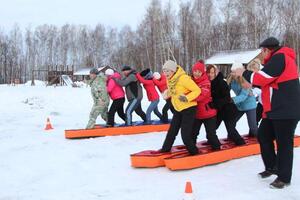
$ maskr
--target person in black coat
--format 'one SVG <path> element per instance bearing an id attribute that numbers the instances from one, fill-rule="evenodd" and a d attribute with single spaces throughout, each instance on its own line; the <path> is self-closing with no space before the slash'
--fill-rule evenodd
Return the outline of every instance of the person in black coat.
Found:
<path id="1" fill-rule="evenodd" d="M 228 135 L 228 139 L 232 140 L 236 145 L 241 145 L 245 144 L 245 142 L 236 129 L 236 122 L 237 124 L 236 118 L 238 111 L 230 95 L 230 89 L 221 72 L 220 71 L 217 75 L 217 68 L 213 65 L 208 65 L 206 71 L 211 81 L 211 89 L 212 97 L 213 101 L 211 106 L 217 109 L 218 112 L 217 117 L 217 128 L 219 127 L 222 121 L 224 122 Z"/>

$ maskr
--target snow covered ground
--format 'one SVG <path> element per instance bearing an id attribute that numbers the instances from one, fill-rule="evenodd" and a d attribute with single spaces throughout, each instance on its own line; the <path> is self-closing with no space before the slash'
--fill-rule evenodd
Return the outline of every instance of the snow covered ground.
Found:
<path id="1" fill-rule="evenodd" d="M 279 199 L 294 200 L 300 199 L 300 173 L 299 169 L 300 161 L 300 148 L 295 149 L 293 181 L 291 186 L 283 190 L 273 190 L 268 187 L 275 177 L 268 178 L 264 180 L 259 179 L 256 174 L 264 169 L 260 156 L 256 156 L 235 160 L 220 164 L 191 170 L 174 172 L 165 168 L 149 169 L 135 169 L 130 166 L 130 154 L 136 152 L 147 149 L 160 149 L 165 136 L 165 132 L 126 136 L 105 137 L 79 140 L 65 140 L 64 135 L 64 129 L 82 128 L 86 125 L 92 102 L 89 88 L 85 87 L 81 88 L 33 86 L 22 85 L 14 86 L 0 85 L 0 200 L 115 200 L 119 199 L 126 200 L 177 200 L 182 199 L 186 181 L 191 181 L 194 190 L 194 194 L 197 200 L 215 200 L 219 199 L 230 200 L 275 200 Z M 237 126 L 241 132 L 246 133 L 248 128 L 244 116 Z M 44 131 L 47 116 L 55 129 L 51 131 Z M 226 137 L 223 124 L 217 133 L 221 137 Z M 181 138 L 177 137 L 176 144 L 181 144 Z M 204 131 L 202 130 L 200 139 L 204 139 Z M 296 132 L 300 135 L 300 125 Z M 144 100 L 143 105 L 149 104 Z M 121 122 L 118 116 L 117 121 Z M 161 101 L 160 106 L 164 105 Z"/>

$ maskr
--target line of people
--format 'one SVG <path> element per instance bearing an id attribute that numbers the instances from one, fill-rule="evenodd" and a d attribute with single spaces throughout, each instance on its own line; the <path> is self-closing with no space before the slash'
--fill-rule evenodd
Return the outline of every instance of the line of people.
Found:
<path id="1" fill-rule="evenodd" d="M 167 87 L 167 81 L 165 75 L 161 74 L 157 72 L 153 73 L 150 69 L 146 69 L 138 73 L 129 66 L 123 66 L 122 70 L 122 75 L 110 68 L 106 70 L 104 74 L 99 72 L 98 69 L 94 68 L 90 70 L 90 81 L 87 83 L 91 86 L 91 91 L 94 102 L 86 129 L 90 129 L 94 128 L 97 117 L 100 115 L 105 122 L 107 127 L 113 127 L 115 124 L 115 114 L 118 113 L 119 117 L 124 121 L 126 126 L 130 126 L 133 125 L 132 118 L 133 111 L 143 120 L 143 124 L 152 124 L 151 116 L 152 112 L 159 118 L 162 123 L 169 123 L 168 114 L 169 109 L 173 113 L 173 107 L 169 98 L 165 98 L 165 104 L 162 110 L 162 115 L 158 108 L 160 97 L 156 89 L 157 88 L 163 95 Z M 150 103 L 147 109 L 146 113 L 142 110 L 141 103 L 143 96 L 143 94 L 141 83 L 146 91 L 148 99 Z M 127 98 L 128 104 L 124 112 L 125 95 Z M 108 110 L 109 100 L 109 96 L 112 101 L 110 108 Z M 123 88 L 123 87 L 125 88 L 125 93 Z"/>
<path id="2" fill-rule="evenodd" d="M 107 123 L 107 127 L 114 127 L 114 121 L 115 113 L 118 113 L 119 117 L 124 120 L 126 126 L 132 125 L 132 114 L 134 110 L 141 118 L 145 124 L 151 124 L 151 116 L 152 112 L 164 123 L 169 123 L 168 110 L 172 110 L 173 116 L 168 134 L 161 151 L 169 152 L 180 128 L 181 130 L 183 141 L 191 155 L 199 153 L 195 145 L 200 129 L 203 123 L 206 131 L 206 138 L 213 149 L 220 149 L 220 142 L 217 136 L 216 131 L 223 120 L 228 133 L 228 139 L 232 140 L 236 145 L 243 145 L 245 142 L 236 129 L 236 124 L 245 112 L 246 113 L 249 126 L 249 136 L 257 136 L 256 107 L 256 100 L 251 87 L 244 83 L 247 82 L 241 77 L 230 76 L 227 84 L 222 74 L 215 65 L 209 65 L 206 67 L 203 61 L 196 62 L 192 68 L 192 73 L 190 77 L 183 69 L 173 61 L 168 60 L 163 67 L 163 73 L 153 72 L 148 68 L 138 73 L 129 66 L 123 66 L 122 70 L 122 76 L 117 72 L 112 69 L 107 69 L 104 74 L 99 74 L 96 68 L 90 71 L 91 80 L 90 82 L 94 105 L 90 114 L 90 119 L 86 129 L 94 128 L 97 116 L 100 115 Z M 146 91 L 148 99 L 150 103 L 145 114 L 141 107 L 141 103 L 143 96 L 143 92 L 140 83 L 142 84 Z M 166 101 L 161 114 L 158 109 L 158 104 L 160 99 L 156 86 Z M 232 69 L 244 66 L 239 63 L 234 63 Z M 128 101 L 128 104 L 124 113 L 125 93 Z M 236 97 L 231 97 L 230 92 L 230 88 L 236 93 Z M 109 100 L 108 96 L 112 99 L 112 103 L 108 111 Z"/>

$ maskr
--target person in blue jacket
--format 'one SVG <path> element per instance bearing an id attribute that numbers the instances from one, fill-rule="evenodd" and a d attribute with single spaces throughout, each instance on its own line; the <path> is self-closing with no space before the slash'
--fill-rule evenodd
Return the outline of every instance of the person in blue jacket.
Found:
<path id="1" fill-rule="evenodd" d="M 256 103 L 256 99 L 252 91 L 251 86 L 242 76 L 238 76 L 230 75 L 227 80 L 227 82 L 231 89 L 232 89 L 236 96 L 231 98 L 239 111 L 237 115 L 236 120 L 237 122 L 246 112 L 249 129 L 249 136 L 254 137 L 256 137 L 258 129 L 256 117 L 256 109 L 257 105 Z M 242 64 L 242 63 L 237 62 L 233 63 L 233 64 L 231 69 L 234 70 L 240 68 L 244 68 Z"/>

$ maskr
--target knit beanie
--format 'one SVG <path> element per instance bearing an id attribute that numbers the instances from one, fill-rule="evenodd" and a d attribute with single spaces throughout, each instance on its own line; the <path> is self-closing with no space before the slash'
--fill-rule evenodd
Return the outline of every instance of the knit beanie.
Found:
<path id="1" fill-rule="evenodd" d="M 241 68 L 244 68 L 243 64 L 239 62 L 237 62 L 237 61 L 233 63 L 231 67 L 231 71 Z"/>
<path id="2" fill-rule="evenodd" d="M 176 72 L 177 68 L 177 64 L 173 61 L 171 60 L 167 60 L 169 61 L 166 61 L 162 68 L 162 69 L 166 69 L 171 71 Z"/>
<path id="3" fill-rule="evenodd" d="M 105 74 L 105 75 L 110 76 L 114 74 L 114 70 L 113 70 L 109 68 L 110 69 L 106 69 Z"/>
<path id="4" fill-rule="evenodd" d="M 160 73 L 158 72 L 154 72 L 153 75 L 154 79 L 159 80 L 161 77 Z"/>
<path id="5" fill-rule="evenodd" d="M 200 60 L 194 64 L 192 68 L 192 70 L 193 72 L 197 70 L 201 71 L 203 74 L 205 71 L 205 65 L 203 60 Z"/>

